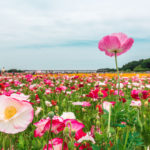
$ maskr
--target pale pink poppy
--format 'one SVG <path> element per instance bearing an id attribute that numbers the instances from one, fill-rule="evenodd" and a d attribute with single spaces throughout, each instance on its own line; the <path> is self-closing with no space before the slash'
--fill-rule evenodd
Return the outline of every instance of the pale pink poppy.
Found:
<path id="1" fill-rule="evenodd" d="M 17 100 L 10 97 L 8 97 L 4 95 L 0 96 L 0 130 L 2 132 L 4 132 L 9 134 L 13 134 L 24 131 L 32 121 L 33 120 L 34 112 L 31 104 L 28 102 Z"/>
<path id="2" fill-rule="evenodd" d="M 38 85 L 34 84 L 32 85 L 30 85 L 29 88 L 32 92 L 36 87 Z"/>
<path id="3" fill-rule="evenodd" d="M 88 102 L 84 101 L 81 102 L 74 102 L 71 104 L 76 105 L 80 105 L 84 107 L 88 107 L 92 105 Z"/>
<path id="4" fill-rule="evenodd" d="M 106 55 L 111 56 L 111 57 L 115 55 L 115 53 L 117 53 L 117 57 L 118 56 L 124 53 L 130 49 L 134 41 L 132 38 L 128 38 L 127 35 L 126 35 L 123 33 L 113 33 L 113 34 L 105 36 L 104 38 L 103 36 L 103 39 L 99 41 L 98 48 L 102 51 L 104 51 Z"/>
<path id="5" fill-rule="evenodd" d="M 110 102 L 104 101 L 103 104 L 103 108 L 109 112 L 110 111 L 110 107 L 115 105 L 115 102 Z"/>
<path id="6" fill-rule="evenodd" d="M 62 112 L 64 113 L 60 116 L 64 119 L 76 119 L 75 114 L 72 112 Z"/>
<path id="7" fill-rule="evenodd" d="M 142 101 L 137 100 L 139 101 L 136 101 L 132 100 L 130 106 L 136 106 L 140 107 L 142 105 L 141 102 Z"/>
<path id="8" fill-rule="evenodd" d="M 21 101 L 29 101 L 29 95 L 24 95 L 23 93 L 17 94 L 18 93 L 14 93 L 10 95 L 10 97 Z"/>
<path id="9" fill-rule="evenodd" d="M 53 92 L 49 89 L 46 89 L 45 92 L 45 94 L 49 94 Z"/>
<path id="10" fill-rule="evenodd" d="M 84 107 L 90 107 L 92 105 L 88 102 L 84 101 L 82 105 Z"/>
<path id="11" fill-rule="evenodd" d="M 87 133 L 86 135 L 81 137 L 77 142 L 78 143 L 82 143 L 84 141 L 91 141 L 94 145 L 95 143 L 95 141 L 93 137 Z"/>
<path id="12" fill-rule="evenodd" d="M 48 149 L 49 150 L 63 150 L 61 149 L 65 150 L 68 150 L 66 143 L 65 142 L 63 147 L 63 139 L 59 138 L 55 138 L 51 140 L 49 140 Z M 43 149 L 43 150 L 47 150 L 47 144 L 46 144 Z"/>
<path id="13" fill-rule="evenodd" d="M 39 116 L 38 115 L 43 109 L 40 107 L 36 107 L 35 116 Z"/>
<path id="14" fill-rule="evenodd" d="M 119 90 L 119 94 L 120 96 L 124 96 L 124 92 L 121 90 Z M 118 95 L 118 90 L 115 90 L 114 93 L 114 95 Z"/>

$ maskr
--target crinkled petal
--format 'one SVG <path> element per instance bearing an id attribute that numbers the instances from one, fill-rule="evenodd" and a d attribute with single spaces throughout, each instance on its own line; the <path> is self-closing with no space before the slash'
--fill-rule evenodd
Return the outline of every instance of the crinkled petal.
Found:
<path id="1" fill-rule="evenodd" d="M 114 33 L 110 35 L 115 36 L 119 39 L 121 45 L 122 45 L 128 40 L 128 36 L 126 34 L 119 32 L 121 33 Z"/>
<path id="2" fill-rule="evenodd" d="M 72 130 L 77 132 L 77 131 L 82 129 L 83 127 L 84 129 L 84 124 L 77 121 L 78 120 L 72 119 L 66 119 L 65 121 L 64 119 L 65 126 L 68 126 L 70 128 L 71 127 Z M 70 125 L 70 124 L 71 124 L 72 125 Z"/>
<path id="3" fill-rule="evenodd" d="M 132 46 L 134 42 L 135 41 L 131 38 L 127 39 L 127 41 L 120 47 L 124 50 L 123 51 L 122 53 L 123 53 L 129 50 Z"/>
<path id="4" fill-rule="evenodd" d="M 98 45 L 98 48 L 102 51 L 106 51 L 107 52 L 109 50 L 113 49 L 113 50 L 121 48 L 120 47 L 120 43 L 117 37 L 115 36 L 106 36 L 101 40 L 100 41 Z"/>

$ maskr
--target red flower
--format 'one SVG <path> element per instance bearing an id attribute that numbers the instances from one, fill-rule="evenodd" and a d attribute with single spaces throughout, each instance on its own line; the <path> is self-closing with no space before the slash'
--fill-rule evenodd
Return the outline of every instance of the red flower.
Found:
<path id="1" fill-rule="evenodd" d="M 91 90 L 89 94 L 85 96 L 88 96 L 86 97 L 96 98 L 96 100 L 99 96 L 98 97 L 99 89 L 97 87 L 95 90 Z"/>
<path id="2" fill-rule="evenodd" d="M 38 104 L 39 102 L 40 104 L 40 99 L 37 93 L 35 96 L 35 99 Z"/>
<path id="3" fill-rule="evenodd" d="M 139 90 L 132 90 L 131 93 L 131 97 L 138 100 L 140 99 L 139 96 Z"/>
<path id="4" fill-rule="evenodd" d="M 53 100 L 51 100 L 51 102 L 53 106 L 57 105 L 57 101 Z"/>
<path id="5" fill-rule="evenodd" d="M 0 87 L 2 91 L 3 90 L 5 89 L 5 85 L 2 83 L 0 83 Z"/>
<path id="6" fill-rule="evenodd" d="M 75 133 L 75 140 L 77 141 L 81 138 L 86 135 L 85 131 L 84 133 L 82 129 L 81 129 L 79 130 Z"/>
<path id="7" fill-rule="evenodd" d="M 142 90 L 142 99 L 147 99 L 148 97 L 148 91 L 144 90 L 143 92 Z"/>
<path id="8" fill-rule="evenodd" d="M 79 84 L 78 86 L 79 88 L 84 87 L 84 84 Z"/>
<path id="9" fill-rule="evenodd" d="M 99 114 L 103 114 L 103 111 L 102 104 L 98 105 L 100 104 L 96 105 L 96 109 L 97 107 L 99 111 Z"/>
<path id="10" fill-rule="evenodd" d="M 73 86 L 69 88 L 72 90 L 75 90 L 75 86 Z"/>
<path id="11" fill-rule="evenodd" d="M 124 103 L 127 101 L 125 100 L 127 99 L 123 98 L 118 99 Z"/>
<path id="12" fill-rule="evenodd" d="M 109 91 L 111 96 L 112 95 L 114 94 L 114 90 L 112 89 Z"/>
<path id="13" fill-rule="evenodd" d="M 113 144 L 110 140 L 109 143 L 111 148 L 113 145 Z"/>

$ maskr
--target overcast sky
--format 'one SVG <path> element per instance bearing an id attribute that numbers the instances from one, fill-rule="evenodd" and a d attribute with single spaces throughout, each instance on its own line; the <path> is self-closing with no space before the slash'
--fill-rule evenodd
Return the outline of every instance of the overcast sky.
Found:
<path id="1" fill-rule="evenodd" d="M 133 60 L 137 60 L 150 57 L 150 0 L 1 0 L 0 3 L 0 69 L 3 65 L 7 69 L 13 68 L 22 69 L 95 69 L 108 67 L 112 68 L 115 67 L 114 61 L 114 57 L 111 58 L 107 56 L 102 52 L 98 50 L 98 43 L 101 38 L 106 35 L 117 32 L 121 32 L 125 33 L 130 37 L 134 38 L 135 42 L 131 50 L 124 54 L 118 57 L 119 67 L 126 63 Z"/>

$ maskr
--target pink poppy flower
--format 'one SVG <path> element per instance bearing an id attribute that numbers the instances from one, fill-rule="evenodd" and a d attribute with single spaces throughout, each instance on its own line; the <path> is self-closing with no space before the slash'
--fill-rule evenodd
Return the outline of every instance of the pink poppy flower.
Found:
<path id="1" fill-rule="evenodd" d="M 81 137 L 81 138 L 76 142 L 81 143 L 84 141 L 91 141 L 94 145 L 95 143 L 95 141 L 93 137 L 87 133 L 86 135 Z"/>
<path id="2" fill-rule="evenodd" d="M 66 126 L 72 130 L 72 131 L 76 131 L 76 132 L 82 129 L 83 127 L 84 129 L 84 124 L 77 121 L 78 120 L 72 119 L 66 119 L 65 121 L 64 119 L 65 126 Z"/>
<path id="3" fill-rule="evenodd" d="M 64 119 L 76 119 L 75 114 L 72 112 L 62 112 L 64 113 L 60 116 Z"/>
<path id="4" fill-rule="evenodd" d="M 38 137 L 38 136 L 40 137 L 44 135 L 44 133 L 50 129 L 51 121 L 49 117 L 45 119 L 42 119 L 38 122 L 37 122 L 33 124 L 37 127 L 34 132 L 34 137 Z M 52 120 L 52 125 L 51 132 L 55 133 L 56 134 L 57 134 L 64 129 L 65 125 L 63 122 L 63 119 L 61 117 L 55 116 L 54 116 Z"/>
<path id="5" fill-rule="evenodd" d="M 122 125 L 126 125 L 128 123 L 124 122 L 121 122 Z"/>
<path id="6" fill-rule="evenodd" d="M 127 35 L 126 35 L 123 33 L 113 33 L 113 34 L 105 36 L 104 38 L 103 36 L 103 39 L 99 41 L 98 48 L 102 51 L 104 51 L 106 55 L 111 56 L 111 57 L 115 55 L 115 53 L 117 53 L 117 57 L 118 56 L 124 53 L 130 49 L 134 41 L 132 38 L 128 38 Z"/>
<path id="7" fill-rule="evenodd" d="M 48 149 L 49 150 L 63 150 L 61 149 L 65 150 L 68 150 L 66 143 L 65 142 L 63 147 L 63 139 L 59 138 L 55 138 L 51 140 L 49 140 Z M 47 150 L 47 144 L 46 144 L 43 149 L 43 150 Z"/>
<path id="8" fill-rule="evenodd" d="M 140 99 L 139 96 L 140 90 L 132 90 L 131 93 L 131 97 L 138 100 Z"/>
<path id="9" fill-rule="evenodd" d="M 142 105 L 141 102 L 142 101 L 136 101 L 132 100 L 130 106 L 136 106 L 140 107 Z"/>
<path id="10" fill-rule="evenodd" d="M 16 134 L 16 133 L 24 131 L 32 121 L 33 120 L 34 112 L 31 104 L 28 102 L 17 100 L 10 97 L 8 97 L 4 95 L 0 96 L 0 130 L 2 132 L 4 132 L 10 134 Z"/>
<path id="11" fill-rule="evenodd" d="M 44 79 L 44 83 L 47 85 L 51 86 L 52 85 L 52 81 L 47 79 Z"/>
<path id="12" fill-rule="evenodd" d="M 84 101 L 82 102 L 74 102 L 71 104 L 76 105 L 80 105 L 84 107 L 90 107 L 92 105 L 88 102 Z"/>
<path id="13" fill-rule="evenodd" d="M 24 95 L 23 93 L 17 94 L 18 93 L 14 93 L 10 95 L 11 98 L 16 99 L 22 101 L 29 101 L 29 95 Z"/>
<path id="14" fill-rule="evenodd" d="M 81 129 L 82 130 L 78 130 L 75 134 L 75 140 L 77 141 L 84 136 L 86 136 L 86 133 Z"/>
<path id="15" fill-rule="evenodd" d="M 53 92 L 49 89 L 46 89 L 45 92 L 45 94 L 49 94 Z"/>
<path id="16" fill-rule="evenodd" d="M 89 94 L 85 96 L 92 98 L 96 98 L 95 99 L 99 98 L 98 93 L 99 93 L 99 89 L 97 87 L 95 90 L 91 90 Z"/>
<path id="17" fill-rule="evenodd" d="M 124 96 L 124 92 L 121 90 L 119 90 L 119 94 L 120 96 Z M 118 95 L 118 90 L 115 90 L 114 93 L 114 95 Z"/>
<path id="18" fill-rule="evenodd" d="M 37 122 L 33 124 L 37 127 L 34 132 L 34 137 L 38 137 L 39 135 L 39 137 L 43 136 L 45 132 L 49 130 L 49 126 L 48 125 L 50 120 L 49 118 L 45 119 L 42 119 L 38 122 Z M 47 127 L 48 126 L 48 129 Z"/>
<path id="19" fill-rule="evenodd" d="M 84 107 L 90 107 L 92 105 L 88 102 L 84 101 L 82 105 Z"/>
<path id="20" fill-rule="evenodd" d="M 104 101 L 103 104 L 103 108 L 109 112 L 110 111 L 110 107 L 115 105 L 115 102 L 110 102 Z"/>
<path id="21" fill-rule="evenodd" d="M 143 92 L 142 90 L 142 99 L 147 99 L 148 97 L 148 91 L 144 90 Z"/>
<path id="22" fill-rule="evenodd" d="M 62 92 L 60 91 L 66 91 L 67 87 L 65 86 L 60 86 L 56 88 L 56 91 Z"/>
<path id="23" fill-rule="evenodd" d="M 27 74 L 25 77 L 26 79 L 31 78 L 32 78 L 32 74 Z"/>

